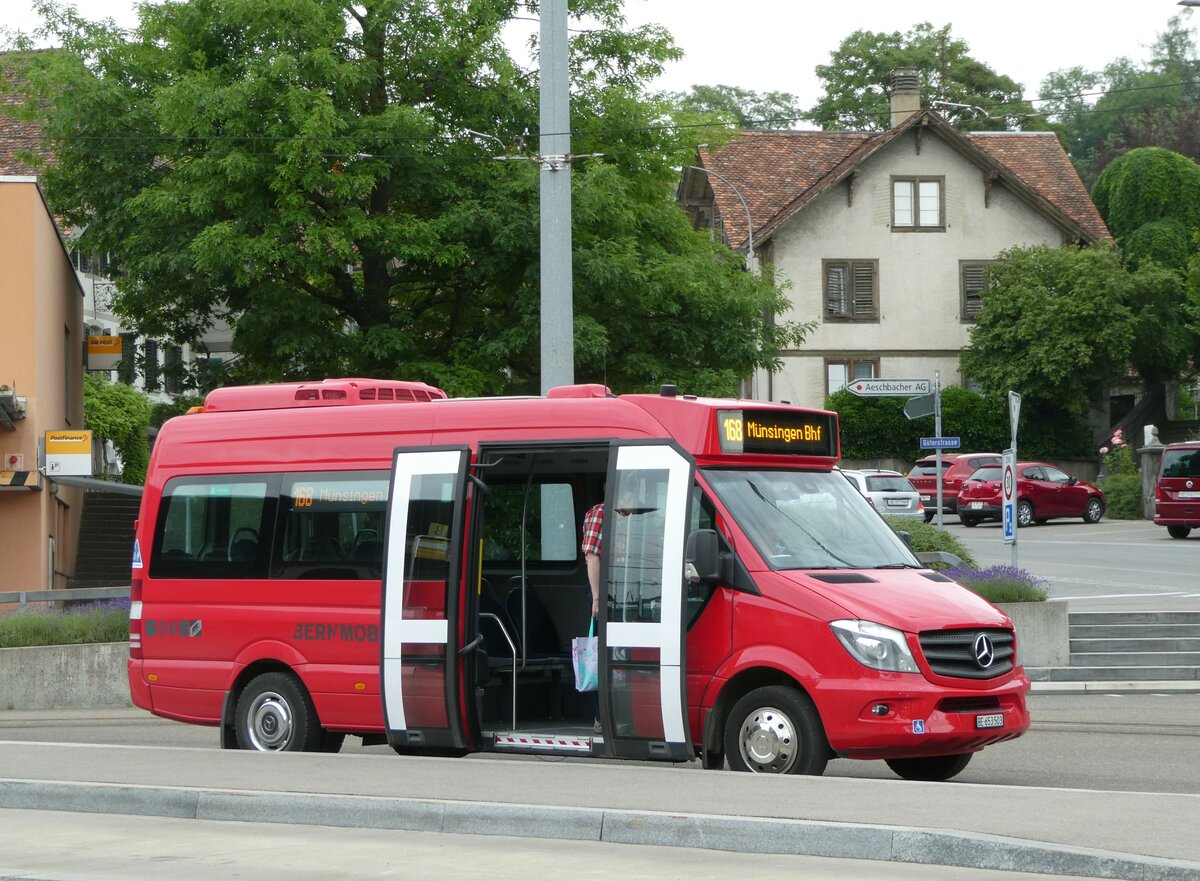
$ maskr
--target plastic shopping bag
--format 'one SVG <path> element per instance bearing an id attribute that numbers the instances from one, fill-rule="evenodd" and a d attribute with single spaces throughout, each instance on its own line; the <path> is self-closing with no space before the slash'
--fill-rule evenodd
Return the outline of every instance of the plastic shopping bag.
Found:
<path id="1" fill-rule="evenodd" d="M 577 691 L 581 692 L 596 691 L 598 687 L 598 638 L 594 635 L 594 619 L 589 629 L 589 635 L 585 637 L 576 637 L 572 639 L 572 659 Z"/>

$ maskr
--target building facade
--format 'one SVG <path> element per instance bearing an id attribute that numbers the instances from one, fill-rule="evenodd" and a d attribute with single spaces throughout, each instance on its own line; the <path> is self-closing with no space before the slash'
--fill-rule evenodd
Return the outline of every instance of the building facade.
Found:
<path id="1" fill-rule="evenodd" d="M 779 319 L 816 323 L 801 348 L 784 352 L 780 371 L 759 373 L 752 384 L 753 397 L 821 407 L 827 395 L 862 377 L 932 379 L 939 374 L 943 385 L 972 385 L 959 369 L 959 352 L 966 346 L 985 291 L 984 268 L 1001 252 L 1011 247 L 1108 241 L 1111 237 L 1056 137 L 1051 133 L 961 133 L 933 111 L 919 109 L 913 76 L 907 89 L 899 76 L 893 98 L 893 127 L 885 132 L 744 132 L 720 149 L 699 151 L 695 169 L 685 169 L 678 197 L 697 228 L 714 228 L 733 248 L 754 250 L 754 262 L 787 286 L 792 308 Z"/>

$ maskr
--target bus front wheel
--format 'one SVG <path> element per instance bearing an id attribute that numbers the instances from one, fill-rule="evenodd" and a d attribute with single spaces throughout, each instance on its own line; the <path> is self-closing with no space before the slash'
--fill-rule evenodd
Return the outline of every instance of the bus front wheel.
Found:
<path id="1" fill-rule="evenodd" d="M 753 690 L 740 699 L 729 714 L 725 727 L 725 752 L 732 770 L 774 774 L 798 774 L 819 776 L 824 772 L 830 753 L 819 715 L 809 699 L 797 689 L 785 686 L 769 686 Z"/>
<path id="2" fill-rule="evenodd" d="M 284 673 L 272 672 L 260 675 L 250 681 L 238 699 L 236 713 L 236 735 L 239 748 L 258 751 L 321 751 L 326 733 L 319 724 L 311 698 L 303 687 L 293 676 Z"/>

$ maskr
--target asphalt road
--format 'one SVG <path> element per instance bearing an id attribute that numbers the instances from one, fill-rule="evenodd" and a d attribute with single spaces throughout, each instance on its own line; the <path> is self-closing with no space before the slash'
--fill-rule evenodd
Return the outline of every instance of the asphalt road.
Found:
<path id="1" fill-rule="evenodd" d="M 982 750 L 958 778 L 959 782 L 992 785 L 1200 794 L 1200 694 L 1065 694 L 1042 693 L 1029 696 L 1033 725 L 1023 738 Z M 0 713 L 0 741 L 216 749 L 217 730 L 162 720 L 138 710 L 101 711 L 33 711 Z M 833 760 L 824 776 L 895 781 L 897 777 L 881 762 Z M 357 738 L 348 738 L 342 752 L 394 758 L 387 746 L 362 747 Z M 588 762 L 595 760 L 530 758 L 517 760 Z M 509 762 L 514 758 L 480 754 L 489 759 Z M 64 752 L 86 761 L 86 752 Z M 0 769 L 0 776 L 14 776 L 14 769 Z M 700 771 L 697 763 L 680 767 Z"/>
<path id="2" fill-rule="evenodd" d="M 1147 521 L 1104 520 L 1091 526 L 1080 519 L 1063 519 L 1017 531 L 1017 565 L 1045 579 L 1051 598 L 1066 600 L 1071 611 L 1170 610 L 1200 611 L 1200 529 L 1184 540 L 1171 539 L 1164 528 Z M 1003 542 L 1000 524 L 988 522 L 969 529 L 962 526 L 956 516 L 946 515 L 943 525 L 969 549 L 981 566 L 1008 565 L 1013 561 L 1011 547 Z"/>

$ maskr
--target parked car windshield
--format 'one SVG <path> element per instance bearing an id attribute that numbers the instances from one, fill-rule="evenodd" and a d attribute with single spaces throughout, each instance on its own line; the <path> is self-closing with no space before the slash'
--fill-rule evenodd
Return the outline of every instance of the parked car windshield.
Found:
<path id="1" fill-rule="evenodd" d="M 745 533 L 772 567 L 778 569 L 810 569 L 923 568 L 906 545 L 852 485 L 836 472 L 706 469 L 701 473 Z"/>
<path id="2" fill-rule="evenodd" d="M 1200 477 L 1200 449 L 1179 449 L 1165 451 L 1163 455 L 1162 468 L 1162 476 L 1168 478 L 1195 478 Z"/>
<path id="3" fill-rule="evenodd" d="M 897 492 L 916 493 L 915 489 L 906 477 L 896 475 L 866 475 L 867 489 L 872 492 Z"/>
<path id="4" fill-rule="evenodd" d="M 1002 477 L 1002 468 L 998 466 L 989 466 L 976 469 L 971 475 L 969 480 L 978 481 L 999 481 Z"/>
<path id="5" fill-rule="evenodd" d="M 938 472 L 937 464 L 935 460 L 930 460 L 926 461 L 920 461 L 915 464 L 913 469 L 910 471 L 909 476 L 935 476 Z M 952 464 L 952 460 L 943 460 L 941 468 L 942 472 L 948 470 Z"/>

